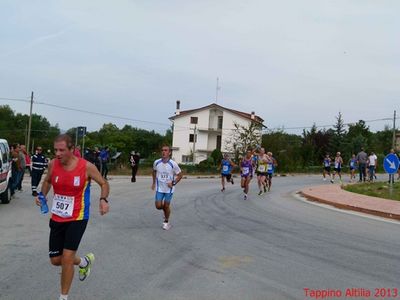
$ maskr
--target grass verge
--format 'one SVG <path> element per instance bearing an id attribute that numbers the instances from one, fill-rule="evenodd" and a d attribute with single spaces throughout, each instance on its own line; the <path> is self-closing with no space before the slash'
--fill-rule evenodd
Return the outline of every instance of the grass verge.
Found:
<path id="1" fill-rule="evenodd" d="M 393 200 L 400 201 L 400 183 L 397 182 L 392 185 L 392 187 L 386 182 L 377 182 L 375 183 L 367 183 L 348 185 L 344 188 L 347 191 L 361 194 L 371 196 L 387 199 Z"/>

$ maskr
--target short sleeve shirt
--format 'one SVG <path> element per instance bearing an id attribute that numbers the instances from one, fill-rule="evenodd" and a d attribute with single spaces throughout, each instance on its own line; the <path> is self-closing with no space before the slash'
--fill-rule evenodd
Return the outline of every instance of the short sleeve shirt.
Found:
<path id="1" fill-rule="evenodd" d="M 157 192 L 166 193 L 173 193 L 175 188 L 174 185 L 172 188 L 168 187 L 168 182 L 172 182 L 175 178 L 175 176 L 182 172 L 181 171 L 181 170 L 177 163 L 171 159 L 164 163 L 162 159 L 159 159 L 154 162 L 153 166 L 153 170 L 157 171 L 156 172 L 156 190 Z"/>

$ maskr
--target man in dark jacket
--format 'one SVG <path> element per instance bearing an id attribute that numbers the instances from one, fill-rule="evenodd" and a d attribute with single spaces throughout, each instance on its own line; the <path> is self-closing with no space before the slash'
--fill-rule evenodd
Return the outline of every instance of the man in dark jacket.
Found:
<path id="1" fill-rule="evenodd" d="M 138 152 L 132 151 L 130 157 L 130 161 L 132 172 L 131 182 L 136 182 L 136 176 L 138 169 L 140 159 L 140 155 Z"/>
<path id="2" fill-rule="evenodd" d="M 32 167 L 31 174 L 31 182 L 32 196 L 37 196 L 37 189 L 40 182 L 43 174 L 48 162 L 46 158 L 42 153 L 42 149 L 39 145 L 36 149 L 35 153 L 32 157 L 31 160 L 31 169 Z"/>

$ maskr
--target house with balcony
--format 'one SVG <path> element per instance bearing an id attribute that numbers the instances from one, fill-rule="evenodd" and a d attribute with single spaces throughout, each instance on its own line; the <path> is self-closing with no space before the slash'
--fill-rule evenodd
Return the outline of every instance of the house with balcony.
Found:
<path id="1" fill-rule="evenodd" d="M 173 132 L 172 155 L 173 159 L 178 163 L 189 164 L 196 164 L 208 158 L 214 149 L 219 149 L 224 153 L 229 151 L 227 144 L 227 140 L 235 128 L 235 123 L 247 127 L 254 122 L 262 125 L 263 121 L 259 116 L 256 116 L 254 112 L 248 113 L 235 110 L 221 106 L 215 103 L 199 108 L 180 111 L 180 101 L 177 101 L 177 105 L 175 115 L 169 118 L 173 123 Z"/>

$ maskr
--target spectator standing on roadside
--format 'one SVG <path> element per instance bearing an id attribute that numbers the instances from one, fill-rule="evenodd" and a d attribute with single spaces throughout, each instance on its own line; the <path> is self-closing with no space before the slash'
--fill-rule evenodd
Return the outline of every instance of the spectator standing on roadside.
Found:
<path id="1" fill-rule="evenodd" d="M 109 153 L 109 149 L 107 146 L 100 151 L 101 165 L 101 173 L 103 177 L 103 178 L 107 179 L 108 171 L 108 162 L 110 157 Z"/>
<path id="2" fill-rule="evenodd" d="M 394 180 L 395 174 L 389 174 L 389 178 L 388 183 L 391 184 L 389 183 L 394 183 Z M 390 150 L 390 154 L 393 154 L 397 156 L 397 155 L 394 149 L 393 148 Z M 400 167 L 399 170 L 397 171 L 400 171 Z"/>
<path id="3" fill-rule="evenodd" d="M 18 151 L 19 159 L 20 163 L 19 178 L 16 189 L 21 192 L 22 192 L 22 182 L 23 180 L 26 167 L 26 164 L 25 155 L 23 151 L 23 150 L 25 147 L 25 145 L 19 145 Z"/>
<path id="4" fill-rule="evenodd" d="M 74 155 L 79 158 L 83 157 L 81 155 L 81 149 L 79 145 L 76 145 L 74 149 L 73 154 Z"/>
<path id="5" fill-rule="evenodd" d="M 48 162 L 46 158 L 42 153 L 42 147 L 38 146 L 36 149 L 35 154 L 31 157 L 32 165 L 31 178 L 31 182 L 32 196 L 37 196 L 37 189 L 40 182 L 45 169 L 47 166 Z"/>
<path id="6" fill-rule="evenodd" d="M 368 161 L 369 177 L 369 181 L 372 182 L 373 182 L 375 177 L 376 177 L 375 174 L 377 166 L 377 157 L 374 152 L 371 152 L 369 158 L 368 156 Z"/>
<path id="7" fill-rule="evenodd" d="M 26 149 L 25 145 L 21 145 L 21 149 L 24 154 L 25 158 L 26 166 L 26 170 L 28 170 L 30 177 L 31 175 L 31 159 Z"/>
<path id="8" fill-rule="evenodd" d="M 94 163 L 94 164 L 100 173 L 101 173 L 101 163 L 100 152 L 98 147 L 95 147 L 93 151 L 93 155 L 95 160 Z"/>
<path id="9" fill-rule="evenodd" d="M 19 178 L 18 178 L 20 166 L 18 150 L 17 149 L 19 145 L 15 144 L 10 146 L 10 156 L 12 160 L 11 163 L 12 168 L 11 166 L 12 173 L 10 183 L 10 188 L 11 196 L 13 196 L 15 192 L 16 187 L 18 183 Z"/>
<path id="10" fill-rule="evenodd" d="M 368 159 L 368 156 L 363 147 L 362 147 L 360 152 L 358 153 L 356 157 L 359 171 L 359 182 L 365 182 L 366 178 L 366 167 Z"/>
<path id="11" fill-rule="evenodd" d="M 136 182 L 136 176 L 138 169 L 140 159 L 140 155 L 138 152 L 132 151 L 130 157 L 130 161 L 132 172 L 131 182 Z"/>

